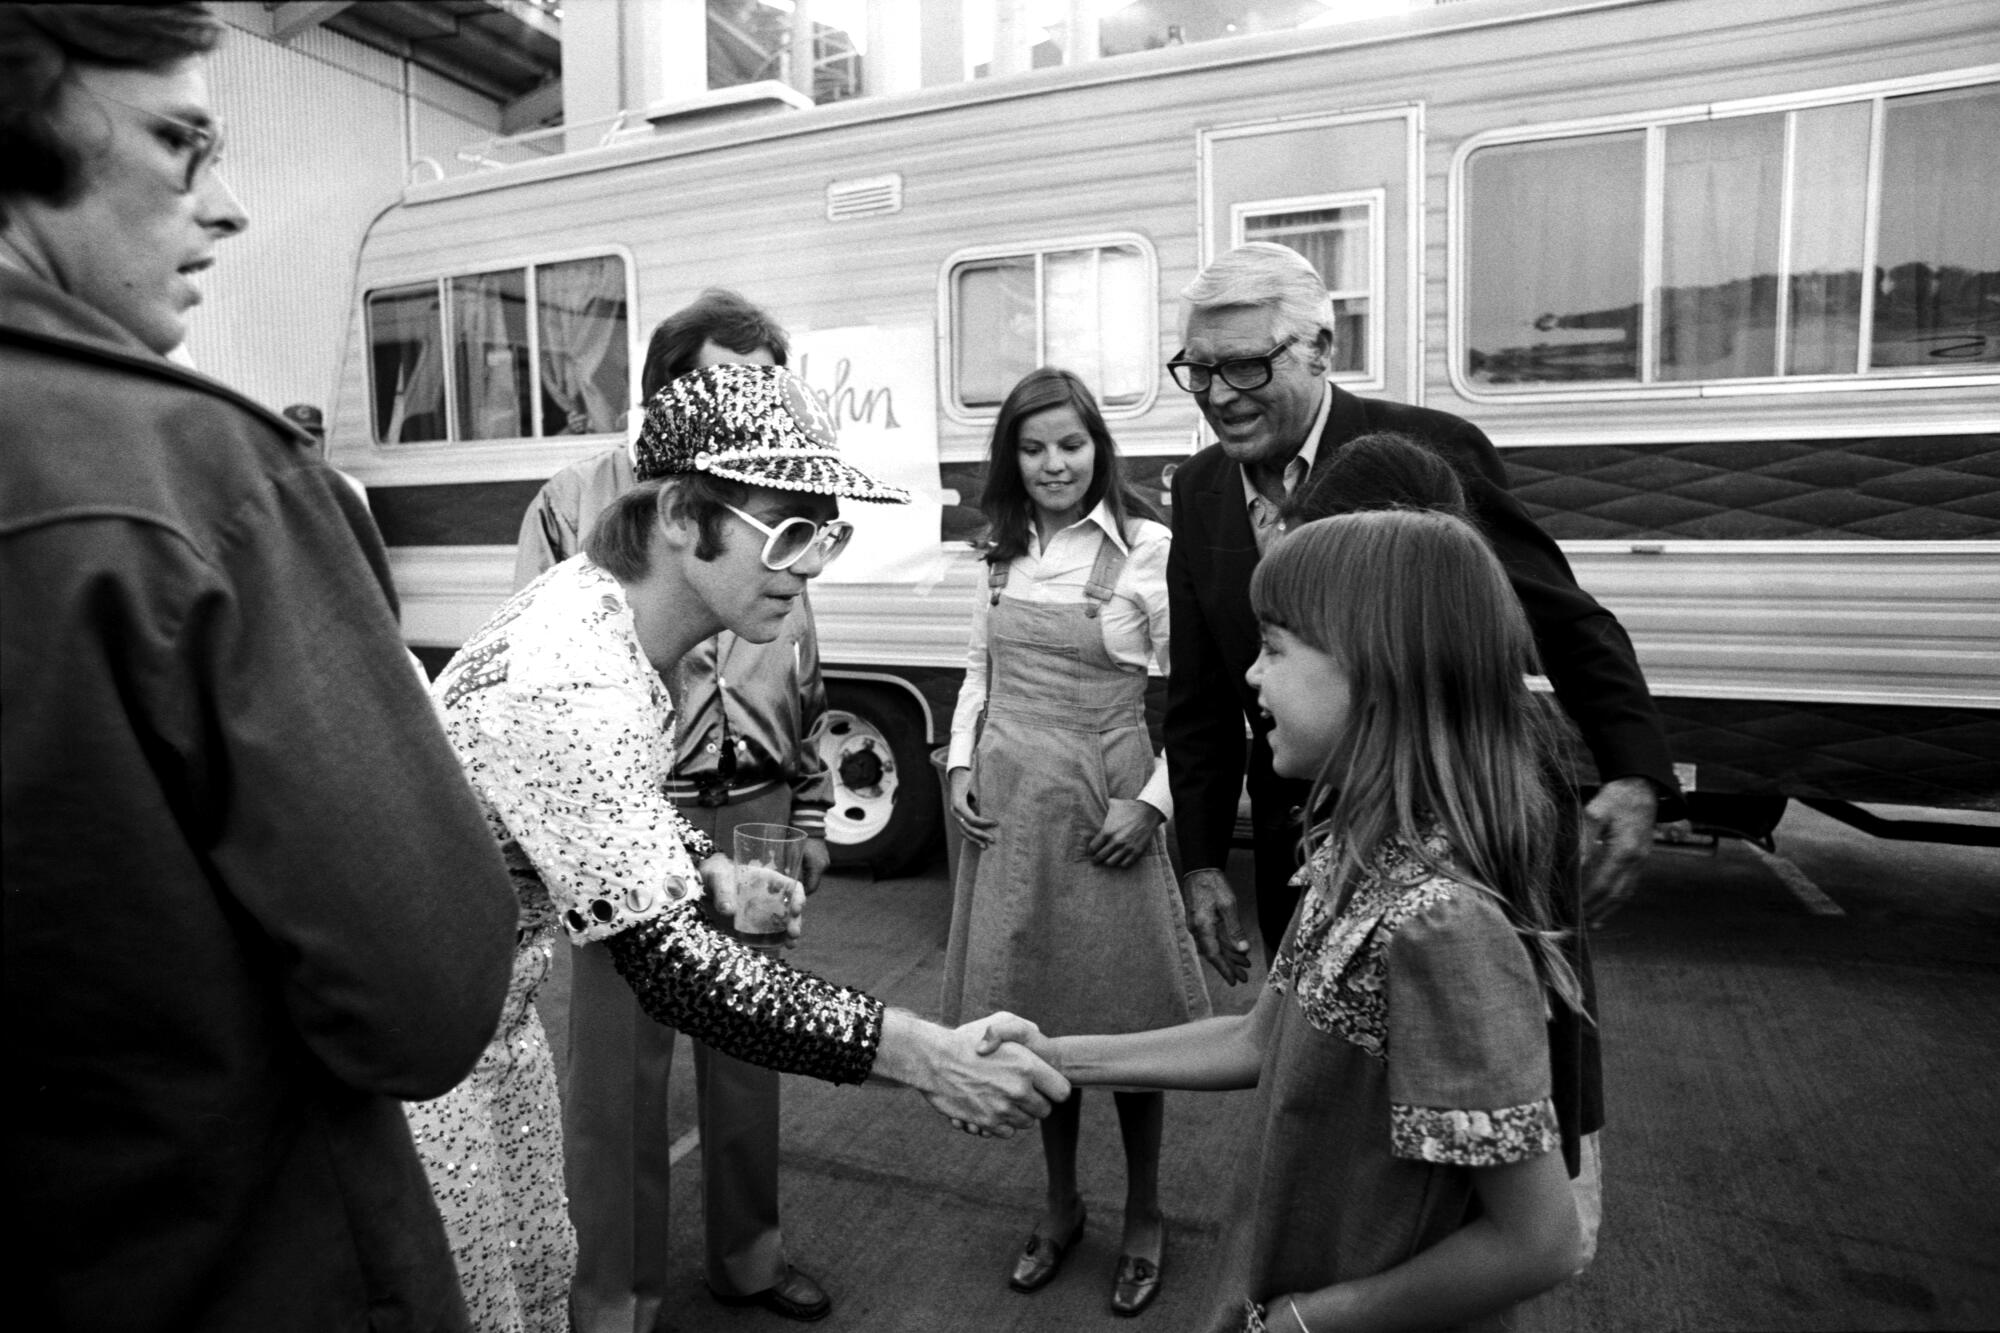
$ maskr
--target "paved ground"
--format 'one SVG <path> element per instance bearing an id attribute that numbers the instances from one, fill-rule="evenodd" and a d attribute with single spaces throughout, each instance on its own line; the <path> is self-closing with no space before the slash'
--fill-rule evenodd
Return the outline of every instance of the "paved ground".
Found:
<path id="1" fill-rule="evenodd" d="M 1778 831 L 1781 865 L 1738 843 L 1713 851 L 1660 848 L 1637 898 L 1597 937 L 1608 1067 L 1607 1218 L 1595 1268 L 1522 1312 L 1525 1330 L 1923 1329 L 2000 1327 L 2000 972 L 2000 852 L 1881 842 L 1795 809 Z M 835 1293 L 836 1311 L 819 1328 L 873 1332 L 1188 1327 L 1221 1224 L 1236 1123 L 1250 1094 L 1169 1094 L 1164 1176 L 1170 1235 L 1164 1295 L 1139 1322 L 1115 1319 L 1106 1306 L 1123 1196 L 1122 1161 L 1109 1097 L 1085 1102 L 1083 1185 L 1092 1220 L 1084 1241 L 1056 1283 L 1030 1298 L 1006 1291 L 1003 1276 L 1037 1211 L 1043 1183 L 1036 1139 L 984 1143 L 955 1133 L 909 1092 L 786 1081 L 784 1206 L 792 1255 Z M 941 864 L 925 877 L 881 883 L 834 879 L 813 901 L 798 962 L 922 1012 L 935 1007 L 949 904 Z M 698 1154 L 682 1157 L 674 1182 L 675 1330 L 777 1330 L 789 1325 L 762 1312 L 718 1308 L 701 1289 Z M 692 1068 L 680 1058 L 669 1134 L 686 1147 L 692 1127 Z M 1251 989 L 1217 986 L 1218 1006 L 1248 1006 Z"/>

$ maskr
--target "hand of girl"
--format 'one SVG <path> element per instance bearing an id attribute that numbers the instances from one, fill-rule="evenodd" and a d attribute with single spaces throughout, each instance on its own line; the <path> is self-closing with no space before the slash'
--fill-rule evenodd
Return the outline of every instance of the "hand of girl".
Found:
<path id="1" fill-rule="evenodd" d="M 1102 828 L 1093 836 L 1086 849 L 1094 863 L 1112 868 L 1123 868 L 1136 864 L 1149 845 L 1155 832 L 1163 821 L 1162 813 L 1148 803 L 1134 799 L 1112 798 Z"/>
<path id="2" fill-rule="evenodd" d="M 1000 822 L 979 813 L 970 792 L 971 773 L 969 768 L 953 768 L 948 776 L 952 816 L 957 820 L 966 839 L 982 850 L 992 846 Z"/>

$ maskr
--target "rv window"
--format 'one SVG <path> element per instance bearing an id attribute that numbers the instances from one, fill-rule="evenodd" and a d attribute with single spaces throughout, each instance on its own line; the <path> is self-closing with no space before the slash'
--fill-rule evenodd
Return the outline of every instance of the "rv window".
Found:
<path id="1" fill-rule="evenodd" d="M 2000 362 L 2000 234 L 1989 224 L 1993 198 L 2000 197 L 2000 90 L 1990 85 L 1483 148 L 1471 154 L 1465 171 L 1464 368 L 1474 386 L 1565 384 L 1587 381 L 1683 383 L 1983 369 Z M 1647 136 L 1657 136 L 1655 252 L 1646 253 Z M 1874 290 L 1864 284 L 1872 220 L 1875 246 Z M 1650 259 L 1660 278 L 1649 295 L 1641 277 Z M 1871 180 L 1871 145 L 1880 140 L 1879 167 Z"/>
<path id="2" fill-rule="evenodd" d="M 1012 385 L 1040 363 L 1036 309 L 1036 259 L 1031 257 L 990 260 L 961 267 L 955 283 L 956 311 L 953 333 L 957 394 L 960 405 L 970 408 L 997 408 Z"/>
<path id="3" fill-rule="evenodd" d="M 624 263 L 617 256 L 606 256 L 535 268 L 541 387 L 541 435 L 623 432 L 630 396 Z"/>
<path id="4" fill-rule="evenodd" d="M 443 365 L 439 290 L 436 282 L 370 293 L 365 306 L 373 385 L 373 402 L 377 440 L 390 443 L 442 440 L 448 438 Z"/>
<path id="5" fill-rule="evenodd" d="M 1816 166 L 1794 174 L 1790 266 L 1786 375 L 1852 374 L 1857 364 L 1861 316 L 1871 106 L 1860 102 L 1796 112 L 1793 153 L 1798 161 Z"/>
<path id="6" fill-rule="evenodd" d="M 1251 212 L 1244 217 L 1241 242 L 1270 241 L 1300 251 L 1315 267 L 1329 291 L 1335 327 L 1333 379 L 1364 381 L 1374 378 L 1370 321 L 1377 304 L 1374 290 L 1374 206 L 1369 202 L 1359 202 L 1336 206 L 1279 212 Z"/>
<path id="7" fill-rule="evenodd" d="M 977 259 L 954 266 L 947 281 L 951 304 L 953 390 L 958 408 L 973 412 L 995 410 L 1015 383 L 1038 365 L 1057 365 L 1079 374 L 1107 408 L 1142 403 L 1156 375 L 1150 327 L 1152 284 L 1148 260 L 1137 245 L 1118 244 Z"/>
<path id="8" fill-rule="evenodd" d="M 616 255 L 485 272 L 369 293 L 366 303 L 377 439 L 384 443 L 512 439 L 565 434 L 610 434 L 624 431 L 630 399 L 626 263 Z"/>
<path id="9" fill-rule="evenodd" d="M 2000 193 L 2000 87 L 1986 86 L 1888 100 L 1883 136 L 1881 210 L 1876 266 L 1877 282 L 1871 338 L 1871 366 L 1886 370 L 2000 365 L 2000 229 L 1993 224 Z"/>
<path id="10" fill-rule="evenodd" d="M 450 286 L 458 439 L 510 439 L 531 435 L 525 278 L 521 269 L 452 279 Z"/>
<path id="11" fill-rule="evenodd" d="M 1476 385 L 1618 381 L 1638 379 L 1645 157 L 1644 133 L 1632 132 L 1496 147 L 1473 154 L 1467 173 L 1466 340 L 1468 374 Z"/>

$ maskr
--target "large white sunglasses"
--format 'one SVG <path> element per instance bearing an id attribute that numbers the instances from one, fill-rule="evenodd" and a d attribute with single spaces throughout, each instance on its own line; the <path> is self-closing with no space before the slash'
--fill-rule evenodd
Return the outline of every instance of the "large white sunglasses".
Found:
<path id="1" fill-rule="evenodd" d="M 761 555 L 762 564 L 771 571 L 786 571 L 815 549 L 821 553 L 822 565 L 831 563 L 843 550 L 853 535 L 854 528 L 851 522 L 836 519 L 821 523 L 802 516 L 788 517 L 774 527 L 732 505 L 724 504 L 723 507 L 762 534 L 765 540 Z"/>

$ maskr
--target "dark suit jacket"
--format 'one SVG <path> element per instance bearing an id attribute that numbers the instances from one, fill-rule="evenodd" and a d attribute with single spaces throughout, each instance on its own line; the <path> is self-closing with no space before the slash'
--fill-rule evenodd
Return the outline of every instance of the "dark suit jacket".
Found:
<path id="1" fill-rule="evenodd" d="M 1230 846 L 1239 792 L 1245 780 L 1244 722 L 1255 730 L 1247 761 L 1253 816 L 1260 825 L 1279 823 L 1304 796 L 1307 785 L 1273 775 L 1263 722 L 1244 676 L 1258 652 L 1258 633 L 1247 590 L 1258 555 L 1244 499 L 1242 469 L 1213 444 L 1177 470 L 1172 481 L 1174 539 L 1167 569 L 1173 644 L 1165 732 L 1183 871 L 1224 866 Z M 1346 442 L 1369 432 L 1396 431 L 1424 440 L 1453 463 L 1466 487 L 1468 500 L 1524 607 L 1557 699 L 1577 725 L 1603 779 L 1643 775 L 1671 794 L 1675 789 L 1667 745 L 1629 639 L 1615 617 L 1578 586 L 1562 553 L 1507 490 L 1504 468 L 1493 446 L 1478 428 L 1448 413 L 1352 396 L 1337 387 L 1315 457 L 1315 472 Z"/>

